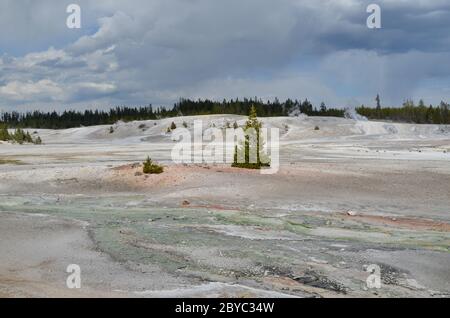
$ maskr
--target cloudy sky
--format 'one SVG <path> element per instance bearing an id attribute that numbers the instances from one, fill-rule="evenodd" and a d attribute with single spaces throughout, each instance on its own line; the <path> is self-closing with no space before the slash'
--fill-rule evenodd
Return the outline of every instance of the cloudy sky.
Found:
<path id="1" fill-rule="evenodd" d="M 323 101 L 332 107 L 362 103 L 373 106 L 375 94 L 380 93 L 384 105 L 400 105 L 406 98 L 423 99 L 428 103 L 437 103 L 450 98 L 450 0 L 377 0 L 382 9 L 382 29 L 368 29 L 366 7 L 375 0 L 194 0 L 76 0 L 66 1 L 44 0 L 0 0 L 0 110 L 63 109 L 105 108 L 116 105 L 169 105 L 181 97 L 221 99 L 258 96 L 264 99 L 307 98 L 317 104 Z M 73 2 L 79 4 L 82 10 L 82 28 L 77 30 L 66 28 L 66 7 Z"/>

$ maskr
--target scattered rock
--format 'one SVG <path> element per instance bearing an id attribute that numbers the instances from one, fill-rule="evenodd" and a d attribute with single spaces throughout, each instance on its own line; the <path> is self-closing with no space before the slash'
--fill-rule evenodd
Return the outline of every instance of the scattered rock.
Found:
<path id="1" fill-rule="evenodd" d="M 426 288 L 420 284 L 414 279 L 406 279 L 405 282 L 407 286 L 416 290 L 425 290 Z"/>
<path id="2" fill-rule="evenodd" d="M 137 172 L 136 171 L 135 176 L 141 176 L 144 174 L 141 172 Z"/>
<path id="3" fill-rule="evenodd" d="M 379 264 L 379 265 L 381 269 L 381 279 L 383 284 L 388 285 L 398 285 L 399 281 L 399 276 L 401 276 L 401 274 L 399 270 L 395 268 L 388 265 L 383 264 Z"/>
<path id="4" fill-rule="evenodd" d="M 324 289 L 333 291 L 338 293 L 347 294 L 347 288 L 340 283 L 332 280 L 313 271 L 307 271 L 304 276 L 298 277 L 294 277 L 293 279 L 302 284 L 310 286 Z"/>

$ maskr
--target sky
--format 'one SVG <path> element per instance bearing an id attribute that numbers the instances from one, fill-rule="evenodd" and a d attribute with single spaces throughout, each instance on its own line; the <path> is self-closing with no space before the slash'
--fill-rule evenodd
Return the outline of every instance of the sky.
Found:
<path id="1" fill-rule="evenodd" d="M 329 106 L 340 107 L 363 104 L 373 107 L 376 95 L 380 94 L 383 106 L 399 106 L 407 99 L 424 99 L 427 104 L 437 104 L 442 100 L 450 102 L 450 0 L 157 0 L 62 0 L 1 0 L 0 5 L 0 111 L 53 110 L 99 108 L 103 109 L 119 105 L 170 105 L 181 97 L 218 99 L 257 96 L 263 99 L 309 99 L 316 105 L 323 101 Z M 66 8 L 71 2 L 81 6 L 81 29 L 68 29 Z M 381 9 L 381 29 L 369 29 L 365 23 L 369 15 L 365 10 L 370 3 L 377 3 Z"/>

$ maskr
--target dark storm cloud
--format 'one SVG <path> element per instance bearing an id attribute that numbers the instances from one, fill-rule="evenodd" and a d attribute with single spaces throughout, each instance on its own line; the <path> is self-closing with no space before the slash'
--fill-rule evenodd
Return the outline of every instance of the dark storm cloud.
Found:
<path id="1" fill-rule="evenodd" d="M 182 96 L 219 98 L 245 96 L 309 98 L 316 102 L 323 100 L 330 104 L 343 105 L 350 98 L 369 104 L 379 92 L 387 103 L 400 104 L 404 98 L 415 98 L 420 92 L 436 102 L 447 97 L 450 83 L 450 31 L 450 4 L 447 0 L 423 1 L 386 0 L 378 2 L 382 9 L 382 30 L 370 30 L 366 26 L 368 0 L 278 0 L 234 0 L 222 1 L 200 0 L 144 0 L 78 1 L 82 9 L 83 27 L 79 32 L 65 28 L 65 7 L 69 2 L 9 0 L 0 3 L 0 107 L 7 108 L 42 103 L 77 106 L 129 104 L 170 103 Z M 424 85 L 428 81 L 433 81 L 433 86 Z"/>

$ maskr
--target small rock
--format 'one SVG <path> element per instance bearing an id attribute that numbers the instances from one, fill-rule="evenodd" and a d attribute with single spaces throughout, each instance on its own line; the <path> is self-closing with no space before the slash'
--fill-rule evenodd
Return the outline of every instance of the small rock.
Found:
<path id="1" fill-rule="evenodd" d="M 352 216 L 356 216 L 357 214 L 357 213 L 353 211 L 349 211 L 348 210 L 347 215 Z"/>
<path id="2" fill-rule="evenodd" d="M 190 202 L 188 200 L 184 200 L 182 203 L 183 206 L 189 206 L 190 204 Z"/>
<path id="3" fill-rule="evenodd" d="M 315 263 L 320 264 L 328 264 L 328 262 L 324 260 L 317 259 L 313 257 L 309 257 L 310 260 Z"/>
<path id="4" fill-rule="evenodd" d="M 141 172 L 137 172 L 136 171 L 135 176 L 141 176 L 144 174 Z"/>

